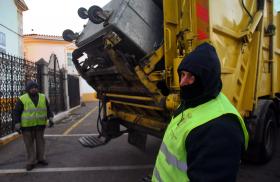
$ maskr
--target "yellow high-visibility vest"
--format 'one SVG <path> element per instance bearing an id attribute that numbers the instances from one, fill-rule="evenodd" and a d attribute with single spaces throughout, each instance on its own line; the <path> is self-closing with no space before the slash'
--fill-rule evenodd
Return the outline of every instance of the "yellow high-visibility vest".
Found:
<path id="1" fill-rule="evenodd" d="M 204 124 L 211 120 L 219 117 L 225 114 L 233 114 L 237 116 L 243 131 L 245 140 L 245 149 L 247 149 L 248 143 L 248 132 L 246 128 L 245 124 L 242 118 L 238 112 L 235 108 L 226 97 L 224 94 L 220 93 L 216 98 L 209 101 L 194 108 L 186 109 L 183 113 L 172 119 L 165 133 L 157 158 L 156 163 L 153 174 L 152 181 L 155 182 L 168 182 L 181 181 L 188 182 L 189 180 L 187 173 L 188 166 L 187 161 L 187 151 L 185 143 L 189 133 L 195 128 Z"/>
<path id="2" fill-rule="evenodd" d="M 23 112 L 21 116 L 21 127 L 28 127 L 42 125 L 46 125 L 47 123 L 47 116 L 46 99 L 44 94 L 40 94 L 39 92 L 39 98 L 37 108 L 34 104 L 28 94 L 25 94 L 19 97 L 24 106 L 24 108 Z"/>

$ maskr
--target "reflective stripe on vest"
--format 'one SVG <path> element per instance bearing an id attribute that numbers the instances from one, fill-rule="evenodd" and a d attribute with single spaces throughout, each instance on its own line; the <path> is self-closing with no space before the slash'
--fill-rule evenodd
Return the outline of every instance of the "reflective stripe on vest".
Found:
<path id="1" fill-rule="evenodd" d="M 169 152 L 167 147 L 165 143 L 163 142 L 162 142 L 160 150 L 165 156 L 166 157 L 166 161 L 168 164 L 173 166 L 182 171 L 187 172 L 187 163 L 183 161 L 178 160 L 176 157 L 177 156 L 171 155 L 173 154 Z"/>
<path id="2" fill-rule="evenodd" d="M 173 154 L 169 152 L 167 147 L 165 143 L 163 141 L 160 148 L 160 152 L 161 152 L 165 155 L 166 159 L 166 162 L 170 165 L 178 169 L 179 170 L 184 171 L 186 174 L 188 166 L 186 162 L 178 160 Z M 154 170 L 154 174 L 153 174 L 157 180 L 157 181 L 162 182 L 164 181 L 162 180 L 158 171 L 157 166 L 155 166 Z"/>
<path id="3" fill-rule="evenodd" d="M 155 166 L 153 173 L 153 174 L 157 180 L 159 182 L 163 182 L 156 167 Z"/>
<path id="4" fill-rule="evenodd" d="M 45 120 L 48 118 L 45 116 L 22 116 L 21 118 L 22 120 L 31 121 L 36 119 Z"/>
<path id="5" fill-rule="evenodd" d="M 185 144 L 187 138 L 189 133 L 195 128 L 206 123 L 211 120 L 219 117 L 225 114 L 233 114 L 237 116 L 243 131 L 245 140 L 245 148 L 247 148 L 248 142 L 248 133 L 246 129 L 245 124 L 242 118 L 238 112 L 225 96 L 221 92 L 216 98 L 194 108 L 189 108 L 179 115 L 171 120 L 170 124 L 166 130 L 160 150 L 158 154 L 154 171 L 152 181 L 161 181 L 165 182 L 178 181 L 189 181 L 187 174 L 187 150 Z"/>
<path id="6" fill-rule="evenodd" d="M 19 98 L 23 104 L 24 105 L 24 109 L 22 114 L 21 117 L 21 127 L 28 127 L 40 125 L 46 125 L 47 123 L 47 112 L 45 95 L 43 94 L 39 94 L 38 102 L 37 107 L 34 104 L 28 94 L 24 94 Z"/>

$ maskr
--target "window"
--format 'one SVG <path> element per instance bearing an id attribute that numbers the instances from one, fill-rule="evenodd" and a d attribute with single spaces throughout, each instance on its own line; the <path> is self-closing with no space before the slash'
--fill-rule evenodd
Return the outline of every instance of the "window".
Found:
<path id="1" fill-rule="evenodd" d="M 72 65 L 73 67 L 72 57 L 72 53 L 67 53 L 67 65 L 71 67 Z"/>

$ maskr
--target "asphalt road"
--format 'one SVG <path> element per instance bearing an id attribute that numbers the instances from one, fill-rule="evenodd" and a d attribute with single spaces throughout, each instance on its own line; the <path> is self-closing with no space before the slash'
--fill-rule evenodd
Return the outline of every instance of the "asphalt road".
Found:
<path id="1" fill-rule="evenodd" d="M 79 137 L 87 135 L 97 134 L 96 126 L 97 112 L 97 103 L 91 103 L 76 110 L 66 119 L 56 124 L 54 128 L 50 128 L 46 129 L 46 154 L 49 165 L 45 167 L 41 166 L 36 166 L 36 168 L 30 172 L 25 172 L 25 150 L 23 144 L 22 137 L 5 146 L 0 148 L 0 182 L 7 182 L 75 182 L 134 182 L 141 181 L 141 179 L 152 172 L 153 166 L 161 141 L 153 137 L 148 137 L 146 151 L 142 151 L 127 143 L 127 135 L 124 135 L 110 142 L 106 145 L 96 148 L 88 148 L 82 147 L 78 141 Z M 272 161 L 265 165 L 258 166 L 246 164 L 241 164 L 240 170 L 237 182 L 258 182 L 262 181 L 271 182 L 280 182 L 280 147 L 279 147 Z M 280 139 L 277 144 L 280 146 Z"/>

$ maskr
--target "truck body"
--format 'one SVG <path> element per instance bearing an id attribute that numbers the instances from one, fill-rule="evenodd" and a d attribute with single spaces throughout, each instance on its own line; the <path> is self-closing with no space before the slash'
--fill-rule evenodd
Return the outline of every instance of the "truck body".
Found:
<path id="1" fill-rule="evenodd" d="M 279 118 L 280 72 L 280 13 L 274 11 L 273 0 L 217 0 L 213 1 L 207 0 L 112 0 L 102 8 L 93 5 L 88 11 L 84 11 L 83 18 L 89 18 L 88 22 L 81 33 L 75 37 L 75 42 L 78 48 L 73 52 L 73 62 L 80 75 L 96 90 L 100 105 L 98 124 L 100 135 L 106 139 L 102 144 L 125 132 L 129 132 L 128 139 L 129 143 L 144 149 L 147 134 L 162 137 L 173 113 L 180 104 L 180 90 L 177 69 L 182 59 L 201 43 L 209 42 L 216 48 L 221 64 L 223 87 L 222 91 L 237 109 L 244 118 L 250 135 L 249 148 L 245 158 L 258 162 L 266 162 L 271 158 L 275 149 L 275 143 Z M 79 141 L 85 144 L 91 139 L 84 138 Z M 98 146 L 101 142 L 97 142 L 91 146 Z M 124 126 L 125 130 L 121 130 L 120 125 Z"/>

